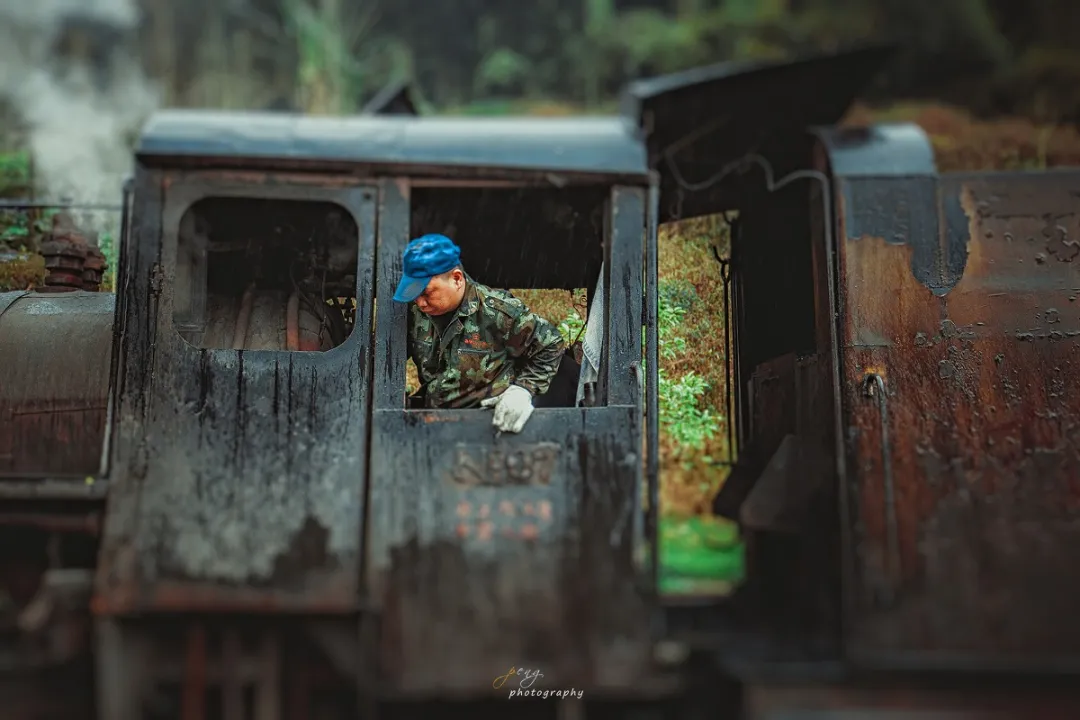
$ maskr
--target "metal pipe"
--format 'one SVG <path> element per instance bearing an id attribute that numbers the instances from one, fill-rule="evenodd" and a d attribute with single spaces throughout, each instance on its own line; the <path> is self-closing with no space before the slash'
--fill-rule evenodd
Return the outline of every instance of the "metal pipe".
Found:
<path id="1" fill-rule="evenodd" d="M 658 173 L 652 172 L 650 182 L 646 245 L 646 296 L 645 300 L 646 312 L 646 419 L 647 464 L 646 475 L 649 501 L 647 529 L 650 537 L 651 571 L 654 592 L 659 592 L 659 531 L 658 527 L 659 507 L 659 397 L 658 382 L 659 360 L 658 311 L 658 219 L 660 182 Z"/>

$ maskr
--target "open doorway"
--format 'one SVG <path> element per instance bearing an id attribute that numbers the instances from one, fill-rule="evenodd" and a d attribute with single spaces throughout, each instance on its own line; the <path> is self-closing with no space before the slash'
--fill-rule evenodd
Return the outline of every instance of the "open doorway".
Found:
<path id="1" fill-rule="evenodd" d="M 660 590 L 667 600 L 726 597 L 740 584 L 744 574 L 744 552 L 736 522 L 713 515 L 713 501 L 723 486 L 736 459 L 734 330 L 732 321 L 731 226 L 735 214 L 706 216 L 662 225 L 659 230 L 659 284 L 658 288 L 660 429 Z"/>

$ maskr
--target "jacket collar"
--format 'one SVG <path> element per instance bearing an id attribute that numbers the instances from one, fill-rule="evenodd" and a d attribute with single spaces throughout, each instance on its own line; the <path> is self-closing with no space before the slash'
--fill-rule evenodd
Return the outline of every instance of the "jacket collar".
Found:
<path id="1" fill-rule="evenodd" d="M 479 291 L 474 280 L 466 274 L 466 286 L 462 301 L 456 312 L 456 317 L 463 319 L 476 314 L 480 308 L 481 301 L 479 295 Z"/>

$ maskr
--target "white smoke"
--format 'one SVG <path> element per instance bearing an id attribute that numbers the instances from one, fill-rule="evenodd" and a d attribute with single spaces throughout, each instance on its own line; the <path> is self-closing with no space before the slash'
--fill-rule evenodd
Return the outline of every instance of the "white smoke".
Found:
<path id="1" fill-rule="evenodd" d="M 80 62 L 62 61 L 56 57 L 55 46 L 66 24 L 73 21 L 124 40 L 131 35 L 140 20 L 136 0 L 0 0 L 0 99 L 9 104 L 26 128 L 39 193 L 44 199 L 94 203 L 119 203 L 123 179 L 131 172 L 133 158 L 128 137 L 139 128 L 160 101 L 157 89 L 143 74 L 138 61 L 117 47 L 105 74 Z"/>

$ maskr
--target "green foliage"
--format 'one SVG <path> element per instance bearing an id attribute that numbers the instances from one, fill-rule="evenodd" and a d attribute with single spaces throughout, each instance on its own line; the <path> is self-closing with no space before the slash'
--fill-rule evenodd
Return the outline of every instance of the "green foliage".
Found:
<path id="1" fill-rule="evenodd" d="M 697 291 L 693 284 L 681 278 L 666 280 L 660 280 L 658 288 L 659 304 L 665 306 L 687 313 L 692 311 L 699 300 Z"/>
<path id="2" fill-rule="evenodd" d="M 661 367 L 659 374 L 660 424 L 669 437 L 683 453 L 703 450 L 707 442 L 720 430 L 719 419 L 711 410 L 703 406 L 702 398 L 709 388 L 708 383 L 696 373 L 691 371 L 676 379 L 669 378 Z"/>
<path id="3" fill-rule="evenodd" d="M 658 305 L 659 343 L 659 355 L 662 360 L 672 360 L 687 352 L 687 339 L 683 335 L 681 326 L 686 313 L 684 308 L 664 302 Z"/>
<path id="4" fill-rule="evenodd" d="M 105 256 L 107 265 L 105 274 L 102 280 L 102 290 L 107 291 L 112 291 L 115 287 L 116 273 L 118 265 L 118 258 L 119 248 L 117 243 L 112 234 L 107 232 L 102 232 L 99 237 L 99 248 Z"/>
<path id="5" fill-rule="evenodd" d="M 575 309 L 567 317 L 558 324 L 558 329 L 564 340 L 569 345 L 577 341 L 584 328 L 585 321 Z"/>
<path id="6" fill-rule="evenodd" d="M 29 152 L 22 151 L 0 154 L 0 196 L 24 195 L 31 185 L 31 161 Z"/>
<path id="7" fill-rule="evenodd" d="M 518 86 L 524 83 L 530 74 L 532 66 L 529 60 L 522 55 L 508 48 L 503 47 L 495 50 L 487 55 L 481 63 L 477 71 L 476 80 L 476 91 L 480 94 L 496 91 L 502 88 Z"/>

